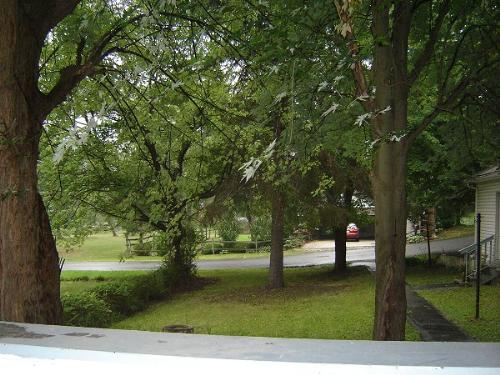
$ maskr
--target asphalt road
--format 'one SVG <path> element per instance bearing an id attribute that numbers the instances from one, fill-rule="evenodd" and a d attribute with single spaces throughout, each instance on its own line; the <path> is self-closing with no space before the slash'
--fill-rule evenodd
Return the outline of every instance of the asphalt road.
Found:
<path id="1" fill-rule="evenodd" d="M 143 270 L 152 270 L 160 267 L 160 262 L 127 261 L 129 262 L 85 262 L 65 263 L 64 270 L 85 270 L 108 271 Z M 333 241 L 325 241 L 319 250 L 311 250 L 305 254 L 285 256 L 284 261 L 285 267 L 300 267 L 317 265 L 332 264 L 334 263 Z M 269 265 L 269 257 L 264 257 L 260 258 L 256 258 L 233 260 L 212 260 L 196 261 L 198 269 L 206 269 L 251 268 L 267 268 Z M 442 241 L 436 240 L 431 242 L 431 253 L 451 252 L 472 244 L 474 240 L 473 236 Z M 374 246 L 359 246 L 351 245 L 347 251 L 347 262 L 368 263 L 375 261 Z M 407 244 L 406 255 L 408 257 L 427 253 L 427 243 Z M 327 245 L 331 242 L 331 248 Z"/>

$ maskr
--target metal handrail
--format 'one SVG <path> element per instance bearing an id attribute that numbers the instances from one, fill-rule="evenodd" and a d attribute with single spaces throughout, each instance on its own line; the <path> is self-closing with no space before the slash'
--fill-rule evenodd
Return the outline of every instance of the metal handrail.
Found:
<path id="1" fill-rule="evenodd" d="M 476 259 L 477 245 L 479 244 L 475 243 L 457 251 L 464 256 L 464 283 L 471 279 L 475 278 L 478 272 L 477 265 L 475 270 L 474 267 L 469 267 L 469 261 Z M 493 250 L 493 243 L 495 239 L 495 235 L 492 235 L 479 242 L 480 250 L 482 254 L 484 248 L 484 265 L 479 266 L 481 269 L 488 268 L 495 260 L 492 258 L 496 255 Z M 480 257 L 483 258 L 483 255 Z"/>
<path id="2" fill-rule="evenodd" d="M 473 244 L 467 246 L 459 250 L 458 251 L 459 254 L 464 254 L 469 253 L 467 254 L 474 253 L 475 253 L 477 248 L 477 243 L 473 243 Z M 492 235 L 479 242 L 481 243 L 478 244 L 482 245 L 493 241 L 495 236 L 493 235 Z"/>

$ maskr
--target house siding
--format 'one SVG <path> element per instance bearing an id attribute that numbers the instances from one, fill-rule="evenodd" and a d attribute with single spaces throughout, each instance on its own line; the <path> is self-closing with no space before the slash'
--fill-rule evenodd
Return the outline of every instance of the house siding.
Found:
<path id="1" fill-rule="evenodd" d="M 500 176 L 484 181 L 479 180 L 476 184 L 476 213 L 481 213 L 481 224 L 480 237 L 482 240 L 492 235 L 498 234 L 499 233 L 495 233 L 497 225 L 497 206 L 497 194 L 500 194 Z M 499 256 L 499 241 L 496 237 L 496 248 L 497 256 Z M 477 231 L 476 233 L 476 239 L 477 237 Z"/>

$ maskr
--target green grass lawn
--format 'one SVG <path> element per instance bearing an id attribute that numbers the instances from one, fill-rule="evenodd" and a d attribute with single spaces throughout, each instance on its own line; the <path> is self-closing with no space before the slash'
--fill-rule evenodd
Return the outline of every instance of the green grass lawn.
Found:
<path id="1" fill-rule="evenodd" d="M 125 237 L 121 235 L 115 237 L 109 232 L 100 232 L 92 235 L 85 239 L 81 246 L 72 248 L 68 251 L 60 246 L 59 253 L 61 257 L 65 258 L 67 262 L 100 261 L 119 261 L 125 253 L 126 248 Z M 241 253 L 206 255 L 198 254 L 197 259 L 202 260 L 229 260 L 266 257 L 270 257 L 268 252 L 257 252 L 253 253 Z M 127 261 L 160 261 L 164 258 L 160 256 L 133 256 L 124 260 Z M 285 255 L 294 255 L 303 253 L 306 251 L 299 248 L 285 251 Z M 237 241 L 248 241 L 250 234 L 240 234 Z"/>
<path id="2" fill-rule="evenodd" d="M 473 337 L 480 341 L 489 341 L 500 342 L 500 285 L 490 286 L 481 286 L 480 303 L 480 320 L 475 320 L 475 287 L 461 287 L 450 289 L 439 289 L 420 291 L 418 293 L 425 298 L 437 308 L 450 320 L 454 322 L 461 327 Z"/>
<path id="3" fill-rule="evenodd" d="M 437 240 L 443 240 L 463 237 L 470 236 L 474 235 L 474 225 L 467 225 L 462 224 L 446 229 L 445 229 L 437 233 Z"/>
<path id="4" fill-rule="evenodd" d="M 454 322 L 476 339 L 480 341 L 500 341 L 500 286 L 481 286 L 481 319 L 477 320 L 473 319 L 475 312 L 475 288 L 460 286 L 458 285 L 452 288 L 443 288 L 428 290 L 418 290 L 418 293 L 432 304 L 443 313 L 446 318 Z M 423 264 L 412 265 L 407 267 L 406 277 L 407 283 L 414 286 L 418 286 L 431 284 L 452 283 L 457 279 L 461 279 L 462 275 L 461 271 L 454 268 L 446 268 L 440 265 L 434 265 L 430 268 Z"/>
<path id="5" fill-rule="evenodd" d="M 347 276 L 335 276 L 329 267 L 313 267 L 307 268 L 285 270 L 287 287 L 282 290 L 269 290 L 264 287 L 267 279 L 267 270 L 221 270 L 200 272 L 200 276 L 216 279 L 215 283 L 207 286 L 203 289 L 178 295 L 168 301 L 156 304 L 145 311 L 115 324 L 113 328 L 161 331 L 163 326 L 173 324 L 187 324 L 195 327 L 195 333 L 229 335 L 337 339 L 371 339 L 374 305 L 374 279 L 365 269 L 352 269 Z M 416 331 L 409 327 L 407 337 L 414 340 L 418 338 Z"/>
<path id="6" fill-rule="evenodd" d="M 406 282 L 412 286 L 435 284 L 452 283 L 457 279 L 462 279 L 462 272 L 454 268 L 447 268 L 438 264 L 433 264 L 430 268 L 425 264 L 416 264 L 418 265 L 407 266 L 406 273 Z"/>
<path id="7" fill-rule="evenodd" d="M 69 261 L 117 261 L 124 254 L 126 247 L 125 238 L 120 235 L 115 237 L 109 232 L 104 232 L 100 233 L 97 233 L 85 239 L 82 245 L 78 247 L 74 247 L 68 250 L 62 247 L 59 247 L 59 255 Z"/>
<path id="8" fill-rule="evenodd" d="M 251 241 L 251 235 L 249 234 L 239 234 L 236 240 L 237 241 Z"/>

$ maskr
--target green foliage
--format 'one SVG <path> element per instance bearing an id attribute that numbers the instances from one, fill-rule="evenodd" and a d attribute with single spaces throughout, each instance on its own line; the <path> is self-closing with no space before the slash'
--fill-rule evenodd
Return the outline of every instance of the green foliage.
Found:
<path id="1" fill-rule="evenodd" d="M 222 243 L 218 243 L 213 242 L 209 243 L 205 243 L 201 248 L 200 252 L 203 254 L 218 254 L 220 253 L 222 248 L 223 248 L 223 244 Z"/>
<path id="2" fill-rule="evenodd" d="M 411 244 L 415 243 L 419 243 L 425 241 L 426 238 L 423 236 L 419 234 L 415 235 L 411 235 L 407 236 L 406 241 L 406 242 Z"/>
<path id="3" fill-rule="evenodd" d="M 304 245 L 305 241 L 304 237 L 299 235 L 300 236 L 292 236 L 292 237 L 285 240 L 284 245 L 284 249 L 287 250 L 302 247 L 300 246 Z"/>
<path id="4" fill-rule="evenodd" d="M 126 283 L 110 283 L 96 286 L 91 291 L 96 297 L 101 299 L 107 303 L 112 311 L 117 314 L 127 316 L 137 311 L 142 307 L 137 295 L 133 293 L 133 289 Z"/>
<path id="5" fill-rule="evenodd" d="M 226 215 L 217 222 L 216 227 L 220 237 L 224 241 L 235 241 L 237 238 L 240 231 L 240 226 L 234 213 L 231 213 Z"/>
<path id="6" fill-rule="evenodd" d="M 64 294 L 61 299 L 62 300 L 64 315 L 64 323 L 70 325 L 92 327 L 106 327 L 114 320 L 113 312 L 107 302 L 91 291 L 75 294 Z"/>
<path id="7" fill-rule="evenodd" d="M 115 321 L 144 309 L 152 302 L 167 297 L 173 285 L 177 282 L 176 277 L 170 270 L 163 267 L 159 270 L 148 274 L 136 277 L 129 277 L 123 280 L 99 285 L 80 293 L 63 293 L 62 298 L 64 314 L 64 323 L 70 325 L 96 327 L 105 327 Z M 84 280 L 89 278 L 81 277 L 78 280 Z"/>
<path id="8" fill-rule="evenodd" d="M 133 245 L 134 251 L 134 255 L 143 256 L 150 256 L 152 251 L 154 248 L 153 243 L 149 242 L 145 242 L 143 243 L 138 243 Z M 159 253 L 161 254 L 159 255 L 165 255 L 163 254 Z"/>
<path id="9" fill-rule="evenodd" d="M 264 240 L 270 240 L 271 236 L 271 226 L 272 222 L 270 214 L 265 214 L 253 218 L 250 228 L 251 239 L 254 241 L 257 240 L 261 241 Z"/>

